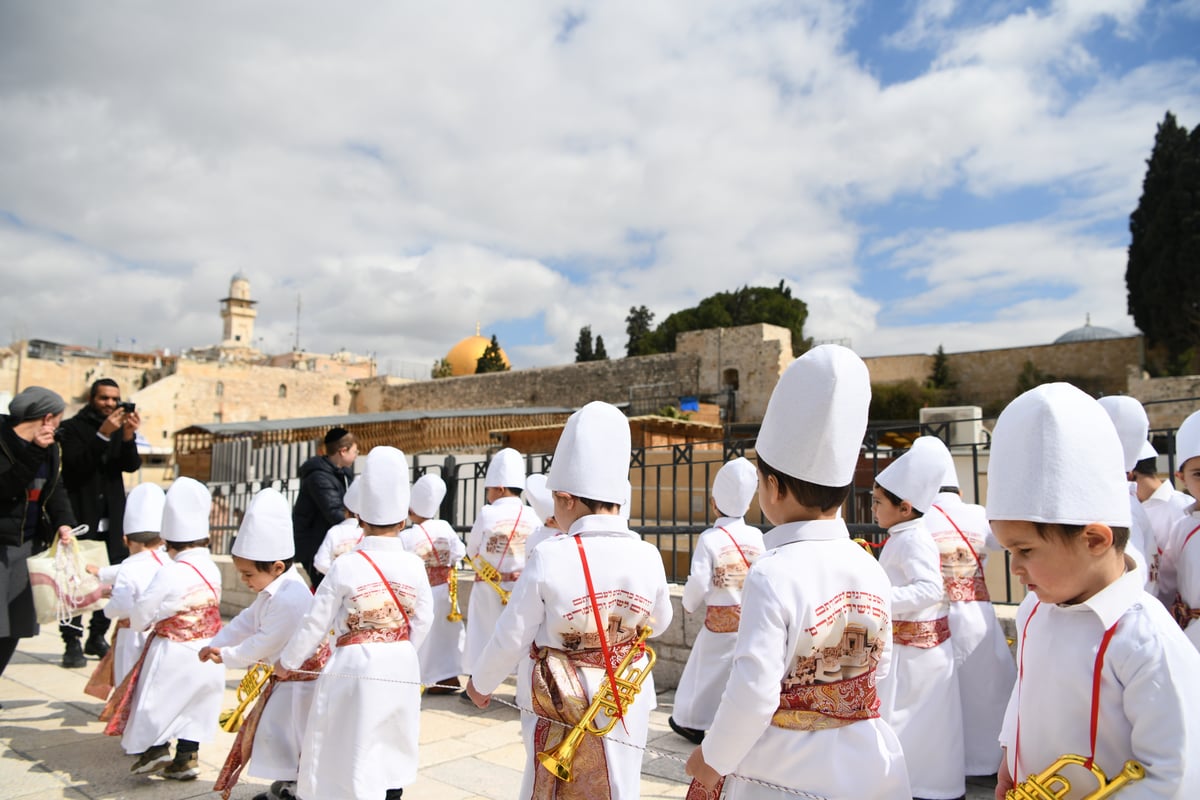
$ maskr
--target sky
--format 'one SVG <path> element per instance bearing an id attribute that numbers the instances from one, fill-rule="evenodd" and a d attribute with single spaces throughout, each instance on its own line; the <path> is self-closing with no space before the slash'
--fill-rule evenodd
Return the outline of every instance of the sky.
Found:
<path id="1" fill-rule="evenodd" d="M 0 341 L 29 338 L 140 351 L 216 344 L 222 338 L 219 305 L 237 271 L 248 277 L 257 306 L 256 345 L 267 352 L 351 350 L 375 355 L 382 371 L 417 378 L 474 328 L 496 335 L 516 369 L 571 362 L 581 326 L 603 336 L 609 355 L 622 355 L 630 306 L 648 306 L 657 321 L 718 291 L 783 282 L 808 305 L 807 335 L 847 344 L 864 356 L 1043 344 L 1086 322 L 1134 334 L 1124 283 L 1129 214 L 1136 206 L 1157 125 L 1169 109 L 1189 130 L 1200 123 L 1200 0 L 1056 0 L 1051 2 L 674 0 L 592 3 L 39 2 L 0 1 L 0 318 Z"/>

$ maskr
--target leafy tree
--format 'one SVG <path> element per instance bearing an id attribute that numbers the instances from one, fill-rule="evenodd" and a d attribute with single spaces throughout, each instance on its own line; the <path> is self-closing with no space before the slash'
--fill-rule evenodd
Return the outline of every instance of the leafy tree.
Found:
<path id="1" fill-rule="evenodd" d="M 942 345 L 940 343 L 934 357 L 934 362 L 929 376 L 926 382 L 926 386 L 933 389 L 951 389 L 955 387 L 956 383 L 951 373 L 948 358 Z"/>
<path id="2" fill-rule="evenodd" d="M 452 376 L 452 367 L 448 359 L 444 358 L 435 361 L 431 373 L 431 378 L 436 379 L 444 378 Z"/>
<path id="3" fill-rule="evenodd" d="M 591 330 L 590 326 L 585 326 L 580 329 L 579 336 L 575 345 L 575 363 L 590 361 L 594 359 L 593 343 Z"/>
<path id="4" fill-rule="evenodd" d="M 491 341 L 477 361 L 476 374 L 509 371 L 510 367 L 504 360 L 497 338 L 493 333 Z"/>
<path id="5" fill-rule="evenodd" d="M 801 300 L 793 296 L 782 280 L 777 287 L 743 287 L 733 292 L 720 292 L 702 300 L 697 306 L 671 314 L 647 338 L 650 352 L 674 352 L 677 334 L 688 331 L 766 323 L 788 328 L 792 333 L 792 355 L 800 355 L 812 344 L 803 334 L 803 326 L 807 316 L 807 305 Z"/>
<path id="6" fill-rule="evenodd" d="M 597 335 L 595 342 L 595 348 L 592 359 L 597 361 L 609 359 L 602 336 Z"/>
<path id="7" fill-rule="evenodd" d="M 655 314 L 643 305 L 639 307 L 631 307 L 630 312 L 626 319 L 627 326 L 626 331 L 628 338 L 626 346 L 626 356 L 646 355 L 655 351 L 649 349 L 648 338 L 652 331 L 652 326 Z"/>
<path id="8" fill-rule="evenodd" d="M 1031 360 L 1026 360 L 1018 376 L 1016 390 L 1018 395 L 1045 383 L 1054 382 L 1058 380 L 1054 375 L 1042 372 Z"/>
<path id="9" fill-rule="evenodd" d="M 1197 266 L 1200 262 L 1200 125 L 1190 133 L 1178 124 L 1173 114 L 1168 111 L 1158 129 L 1144 179 L 1142 196 L 1130 219 L 1131 242 L 1128 251 L 1126 278 L 1129 311 L 1151 348 L 1165 351 L 1167 373 L 1180 374 L 1196 368 L 1197 344 L 1200 340 L 1200 280 L 1197 276 Z"/>

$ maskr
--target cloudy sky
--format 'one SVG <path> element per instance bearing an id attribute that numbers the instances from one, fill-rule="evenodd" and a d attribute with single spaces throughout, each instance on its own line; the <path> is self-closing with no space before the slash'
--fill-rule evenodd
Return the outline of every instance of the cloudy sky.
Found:
<path id="1" fill-rule="evenodd" d="M 611 354 L 623 354 L 628 308 L 645 303 L 660 319 L 717 291 L 784 281 L 810 306 L 809 334 L 848 342 L 864 356 L 1044 343 L 1085 321 L 1132 333 L 1123 280 L 1128 217 L 1137 201 L 1156 126 L 1169 108 L 1189 129 L 1200 122 L 1200 0 L 1071 0 L 980 3 L 946 0 L 540 3 L 0 2 L 0 252 L 2 340 L 32 338 L 144 350 L 215 343 L 222 335 L 217 305 L 237 270 L 248 276 L 258 305 L 258 346 L 273 352 L 289 349 L 297 333 L 306 350 L 371 352 L 394 373 L 421 372 L 476 326 L 497 335 L 517 368 L 569 362 L 581 325 L 603 336 Z"/>

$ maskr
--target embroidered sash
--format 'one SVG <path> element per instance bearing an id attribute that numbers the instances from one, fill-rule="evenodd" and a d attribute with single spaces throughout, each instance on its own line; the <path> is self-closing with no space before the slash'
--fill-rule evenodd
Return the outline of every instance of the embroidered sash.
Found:
<path id="1" fill-rule="evenodd" d="M 944 577 L 943 581 L 948 599 L 952 602 L 963 602 L 990 601 L 990 597 L 984 577 L 978 573 L 972 576 L 958 577 Z"/>
<path id="2" fill-rule="evenodd" d="M 447 566 L 437 566 L 435 567 L 427 567 L 428 579 L 431 587 L 447 584 L 449 580 L 449 575 L 451 567 Z"/>
<path id="3" fill-rule="evenodd" d="M 117 622 L 110 641 L 110 648 L 100 660 L 85 686 L 84 693 L 106 702 L 114 687 L 115 679 L 115 670 L 114 666 L 117 641 L 120 630 L 130 628 L 130 622 L 128 618 L 122 618 Z"/>
<path id="4" fill-rule="evenodd" d="M 895 644 L 910 646 L 925 649 L 930 649 L 941 644 L 950 638 L 950 628 L 947 616 L 936 619 L 924 621 L 893 620 L 893 639 Z"/>
<path id="5" fill-rule="evenodd" d="M 707 607 L 705 618 L 705 627 L 712 632 L 721 633 L 733 633 L 738 632 L 741 613 L 740 603 L 733 605 L 711 605 Z"/>
<path id="6" fill-rule="evenodd" d="M 409 631 L 407 623 L 401 623 L 400 627 L 386 628 L 365 628 L 354 630 L 339 636 L 336 640 L 336 646 L 340 648 L 348 645 L 372 643 L 387 643 L 405 641 L 409 641 Z"/>
<path id="7" fill-rule="evenodd" d="M 871 668 L 861 675 L 839 681 L 790 687 L 781 691 L 779 707 L 772 717 L 771 725 L 792 730 L 812 731 L 843 727 L 857 721 L 879 717 L 878 709 L 880 705 L 876 687 L 875 669 Z"/>
<path id="8" fill-rule="evenodd" d="M 235 739 L 214 785 L 213 790 L 221 793 L 223 800 L 228 800 L 233 788 L 238 782 L 241 772 L 252 756 L 254 740 L 259 722 L 268 701 L 278 683 L 312 681 L 319 677 L 318 673 L 323 669 L 329 658 L 331 651 L 327 641 L 323 641 L 315 653 L 301 665 L 297 671 L 282 679 L 272 675 L 262 690 L 253 707 L 236 734 Z"/>

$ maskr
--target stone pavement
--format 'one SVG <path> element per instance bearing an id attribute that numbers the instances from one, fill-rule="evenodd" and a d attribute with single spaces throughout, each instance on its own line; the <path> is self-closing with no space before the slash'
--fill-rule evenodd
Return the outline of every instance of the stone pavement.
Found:
<path id="1" fill-rule="evenodd" d="M 56 626 L 43 626 L 41 636 L 24 640 L 0 681 L 0 794 L 7 800 L 93 800 L 217 798 L 211 787 L 234 736 L 220 731 L 215 742 L 200 746 L 201 776 L 196 781 L 179 783 L 154 776 L 132 776 L 128 771 L 133 759 L 122 752 L 117 738 L 104 736 L 96 717 L 103 705 L 82 692 L 96 659 L 90 659 L 87 669 L 69 670 L 59 667 L 62 649 Z M 426 696 L 422 703 L 419 778 L 405 790 L 405 800 L 512 800 L 519 791 L 524 758 L 517 711 L 495 703 L 484 712 L 457 696 Z M 670 731 L 667 723 L 673 692 L 660 694 L 658 708 L 652 715 L 647 754 L 643 763 L 642 798 L 685 798 L 687 786 L 682 762 L 693 746 Z M 244 777 L 232 794 L 233 800 L 247 800 L 265 789 L 267 781 Z M 229 670 L 225 707 L 232 707 L 241 670 Z M 993 792 L 984 786 L 971 786 L 967 800 L 992 800 Z M 510 682 L 495 697 L 511 701 L 513 689 Z"/>

